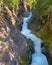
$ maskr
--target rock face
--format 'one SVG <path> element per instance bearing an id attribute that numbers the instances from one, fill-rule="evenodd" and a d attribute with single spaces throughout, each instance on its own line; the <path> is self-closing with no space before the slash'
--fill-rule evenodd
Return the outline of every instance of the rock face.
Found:
<path id="1" fill-rule="evenodd" d="M 16 20 L 17 25 L 20 25 L 22 23 L 23 19 L 22 15 L 18 15 L 17 20 L 16 18 L 17 22 Z"/>
<path id="2" fill-rule="evenodd" d="M 25 10 L 24 4 L 24 0 L 19 0 L 19 4 L 18 5 L 19 9 L 18 13 L 23 14 L 23 13 Z"/>
<path id="3" fill-rule="evenodd" d="M 5 64 L 10 65 L 17 65 L 18 63 L 18 61 L 15 54 L 15 51 L 12 51 L 12 48 L 10 49 L 9 43 L 4 42 L 0 42 L 0 65 L 7 65 Z M 14 63 L 13 61 L 14 59 Z"/>
<path id="4" fill-rule="evenodd" d="M 11 22 L 10 23 L 9 19 L 4 17 L 3 19 L 2 17 L 3 20 L 1 20 L 0 21 L 1 21 L 0 24 L 0 30 L 1 28 L 0 33 L 0 65 L 7 65 L 5 64 L 10 65 L 18 65 L 18 60 L 20 56 L 24 55 L 27 51 L 27 42 L 25 38 L 20 32 L 20 31 L 15 28 L 15 26 L 13 26 Z M 5 20 L 4 22 L 4 18 Z M 1 25 L 2 23 L 2 27 Z M 4 24 L 6 25 L 3 25 Z"/>
<path id="5" fill-rule="evenodd" d="M 22 23 L 23 19 L 23 17 L 28 17 L 29 13 L 29 11 L 25 11 L 25 12 L 22 13 L 24 14 L 18 14 L 18 17 L 16 17 L 16 26 L 20 31 L 22 26 L 23 21 Z"/>
<path id="6" fill-rule="evenodd" d="M 26 40 L 20 32 L 19 31 L 15 34 L 16 35 L 12 37 L 14 41 L 16 46 L 19 46 L 16 48 L 15 46 L 15 50 L 17 53 L 17 50 L 20 55 L 25 53 L 27 50 L 27 44 Z M 20 52 L 19 53 L 19 51 L 20 51 Z"/>
<path id="7" fill-rule="evenodd" d="M 29 16 L 29 12 L 27 11 L 23 13 L 23 17 L 28 17 Z"/>

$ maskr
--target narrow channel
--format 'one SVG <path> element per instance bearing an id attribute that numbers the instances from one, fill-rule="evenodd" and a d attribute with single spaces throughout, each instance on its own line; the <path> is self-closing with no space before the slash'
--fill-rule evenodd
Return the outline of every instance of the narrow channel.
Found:
<path id="1" fill-rule="evenodd" d="M 31 65 L 48 65 L 48 62 L 46 57 L 41 51 L 41 46 L 42 40 L 36 36 L 37 35 L 32 34 L 30 29 L 28 29 L 28 23 L 27 23 L 30 18 L 32 17 L 32 14 L 33 13 L 29 12 L 29 16 L 28 17 L 24 17 L 23 20 L 22 28 L 21 33 L 28 39 L 32 40 L 33 42 L 33 46 L 35 51 L 33 55 L 32 53 L 32 60 Z"/>

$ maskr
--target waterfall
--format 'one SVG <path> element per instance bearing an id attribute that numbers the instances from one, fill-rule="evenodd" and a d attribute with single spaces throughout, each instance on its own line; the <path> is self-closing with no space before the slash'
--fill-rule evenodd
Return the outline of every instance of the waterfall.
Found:
<path id="1" fill-rule="evenodd" d="M 42 40 L 36 36 L 37 35 L 32 34 L 30 29 L 28 29 L 28 24 L 27 23 L 30 18 L 31 18 L 32 14 L 33 13 L 29 12 L 29 16 L 25 18 L 24 16 L 23 20 L 22 29 L 21 33 L 28 39 L 31 39 L 32 40 L 34 44 L 33 44 L 35 52 L 36 53 L 32 54 L 32 60 L 31 65 L 48 65 L 48 62 L 46 56 L 42 53 L 41 52 L 41 46 Z"/>

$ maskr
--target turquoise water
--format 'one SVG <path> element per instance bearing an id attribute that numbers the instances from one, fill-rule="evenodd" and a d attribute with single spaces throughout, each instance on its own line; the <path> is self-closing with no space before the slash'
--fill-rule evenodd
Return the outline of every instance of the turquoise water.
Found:
<path id="1" fill-rule="evenodd" d="M 31 12 L 30 12 L 28 17 L 24 18 L 23 19 L 22 31 L 21 32 L 27 39 L 31 39 L 32 40 L 34 44 L 33 43 L 35 52 L 36 53 L 32 54 L 32 60 L 31 65 L 48 65 L 48 63 L 47 59 L 45 55 L 41 53 L 41 46 L 42 40 L 36 36 L 37 35 L 32 34 L 30 29 L 28 29 L 28 23 L 27 23 L 30 18 L 31 18 L 32 14 Z"/>

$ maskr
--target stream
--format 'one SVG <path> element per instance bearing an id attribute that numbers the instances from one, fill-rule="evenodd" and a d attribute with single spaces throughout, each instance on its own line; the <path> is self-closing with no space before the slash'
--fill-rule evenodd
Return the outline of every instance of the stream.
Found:
<path id="1" fill-rule="evenodd" d="M 28 29 L 28 20 L 31 18 L 32 14 L 33 13 L 29 12 L 29 16 L 28 17 L 24 17 L 23 20 L 22 28 L 21 33 L 28 39 L 32 40 L 34 49 L 35 51 L 33 55 L 32 53 L 32 58 L 31 65 L 48 65 L 48 62 L 46 56 L 40 51 L 42 50 L 41 47 L 42 40 L 36 36 L 37 35 L 32 34 L 30 29 Z"/>

